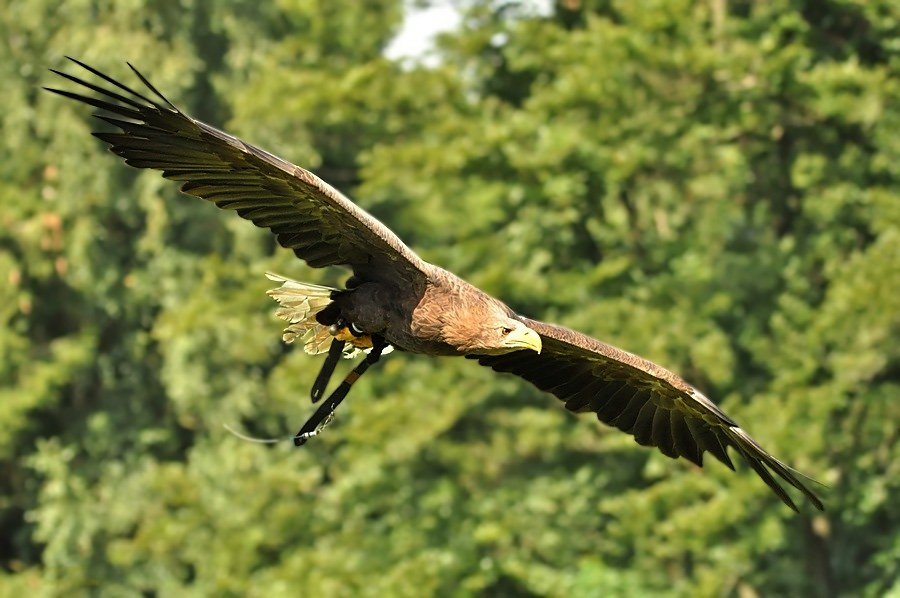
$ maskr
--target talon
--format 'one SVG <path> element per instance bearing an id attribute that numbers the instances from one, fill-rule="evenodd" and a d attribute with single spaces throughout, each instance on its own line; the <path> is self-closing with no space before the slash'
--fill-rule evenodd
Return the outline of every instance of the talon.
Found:
<path id="1" fill-rule="evenodd" d="M 355 338 L 350 331 L 348 327 L 343 327 L 332 333 L 335 337 L 335 339 L 342 341 L 351 341 Z"/>
<path id="2" fill-rule="evenodd" d="M 349 343 L 358 349 L 369 349 L 373 348 L 373 341 L 371 335 L 367 335 L 365 336 L 353 336 L 349 339 Z"/>
<path id="3" fill-rule="evenodd" d="M 348 327 L 341 328 L 334 336 L 336 340 L 347 342 L 356 348 L 361 349 L 368 349 L 373 347 L 372 339 L 371 335 L 358 336 Z"/>

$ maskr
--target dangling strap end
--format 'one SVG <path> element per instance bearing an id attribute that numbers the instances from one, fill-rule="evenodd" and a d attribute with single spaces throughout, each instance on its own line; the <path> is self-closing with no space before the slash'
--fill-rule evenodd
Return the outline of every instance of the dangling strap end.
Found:
<path id="1" fill-rule="evenodd" d="M 332 343 L 325 361 L 311 389 L 311 399 L 313 404 L 317 403 L 323 396 L 329 381 L 343 352 L 345 341 L 334 339 Z"/>

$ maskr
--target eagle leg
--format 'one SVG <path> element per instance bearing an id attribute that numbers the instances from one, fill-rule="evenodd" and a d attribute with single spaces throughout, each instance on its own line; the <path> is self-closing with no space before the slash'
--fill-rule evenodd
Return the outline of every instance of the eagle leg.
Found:
<path id="1" fill-rule="evenodd" d="M 323 396 L 325 390 L 335 369 L 336 365 L 340 359 L 346 342 L 343 340 L 334 339 L 332 342 L 326 359 L 311 389 L 311 399 L 313 404 L 319 401 Z"/>
<path id="2" fill-rule="evenodd" d="M 365 372 L 369 367 L 380 359 L 382 352 L 387 344 L 384 338 L 379 335 L 372 335 L 373 343 L 373 348 L 366 356 L 346 377 L 341 383 L 306 422 L 294 438 L 295 446 L 301 446 L 306 443 L 308 439 L 321 433 L 322 429 L 330 423 L 334 416 L 334 411 L 347 395 L 353 385 Z"/>

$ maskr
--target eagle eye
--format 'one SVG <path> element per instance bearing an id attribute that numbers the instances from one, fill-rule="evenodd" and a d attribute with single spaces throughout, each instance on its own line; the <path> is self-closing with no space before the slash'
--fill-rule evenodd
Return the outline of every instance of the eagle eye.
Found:
<path id="1" fill-rule="evenodd" d="M 507 336 L 511 333 L 513 329 L 509 327 L 502 327 L 501 329 L 501 333 L 503 336 Z"/>

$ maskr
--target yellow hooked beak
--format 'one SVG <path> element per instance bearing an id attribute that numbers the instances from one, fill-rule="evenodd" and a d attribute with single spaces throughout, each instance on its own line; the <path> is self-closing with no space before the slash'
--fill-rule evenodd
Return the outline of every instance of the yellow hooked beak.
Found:
<path id="1" fill-rule="evenodd" d="M 540 335 L 535 331 L 523 324 L 520 324 L 509 333 L 505 340 L 507 346 L 525 349 L 530 349 L 540 353 L 542 349 L 542 343 Z"/>

